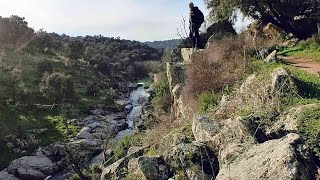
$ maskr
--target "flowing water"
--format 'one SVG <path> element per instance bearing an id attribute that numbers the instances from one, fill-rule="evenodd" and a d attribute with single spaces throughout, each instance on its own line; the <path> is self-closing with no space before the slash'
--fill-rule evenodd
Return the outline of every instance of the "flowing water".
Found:
<path id="1" fill-rule="evenodd" d="M 124 100 L 129 102 L 128 106 L 132 106 L 132 110 L 129 113 L 126 118 L 126 121 L 128 125 L 128 128 L 122 131 L 119 131 L 115 137 L 114 138 L 115 140 L 119 140 L 124 137 L 127 136 L 134 134 L 136 131 L 134 127 L 134 123 L 139 119 L 142 113 L 143 106 L 148 102 L 150 97 L 150 93 L 148 93 L 148 90 L 143 87 L 143 83 L 138 83 L 138 88 L 137 88 L 131 92 L 129 98 Z M 66 172 L 57 172 L 53 175 L 48 177 L 47 179 L 52 180 L 61 180 L 62 177 L 68 173 Z M 102 163 L 102 154 L 100 154 L 92 157 L 90 161 L 91 163 L 89 164 L 98 163 Z M 106 118 L 111 120 L 115 118 L 120 114 L 119 113 L 117 113 L 106 116 Z"/>
<path id="2" fill-rule="evenodd" d="M 135 133 L 134 124 L 135 121 L 139 119 L 142 112 L 142 109 L 146 102 L 147 103 L 148 102 L 150 95 L 147 91 L 142 85 L 135 90 L 130 93 L 130 95 L 129 99 L 130 103 L 133 107 L 129 114 L 128 114 L 126 119 L 127 119 L 128 128 L 125 130 L 118 132 L 118 133 L 115 138 L 116 139 L 118 140 L 125 136 L 127 136 Z"/>

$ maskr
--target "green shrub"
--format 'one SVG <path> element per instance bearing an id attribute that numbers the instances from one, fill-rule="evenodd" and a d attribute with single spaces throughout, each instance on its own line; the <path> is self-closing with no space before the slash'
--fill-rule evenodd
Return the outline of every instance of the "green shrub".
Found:
<path id="1" fill-rule="evenodd" d="M 129 150 L 129 148 L 137 143 L 137 139 L 133 136 L 126 136 L 122 138 L 116 145 L 114 149 L 114 152 L 116 160 L 120 159 L 126 155 L 128 150 Z"/>
<path id="2" fill-rule="evenodd" d="M 313 37 L 308 39 L 305 41 L 303 41 L 296 46 L 294 47 L 285 48 L 280 50 L 279 55 L 290 56 L 292 56 L 305 59 L 309 59 L 314 60 L 319 62 L 320 60 L 320 39 L 318 35 L 314 35 Z"/>
<path id="3" fill-rule="evenodd" d="M 45 60 L 38 62 L 37 67 L 37 69 L 40 75 L 41 73 L 41 75 L 45 72 L 52 73 L 53 71 L 53 66 L 51 62 L 49 60 L 45 59 Z"/>
<path id="4" fill-rule="evenodd" d="M 171 97 L 169 89 L 169 85 L 168 81 L 164 81 L 159 84 L 155 86 L 155 91 L 154 96 L 152 102 L 153 106 L 157 109 L 160 109 L 166 111 L 164 112 L 169 112 L 171 104 Z"/>
<path id="5" fill-rule="evenodd" d="M 222 96 L 215 93 L 212 93 L 206 92 L 199 95 L 198 100 L 198 109 L 199 113 L 204 113 L 208 112 L 213 111 L 218 104 L 220 100 L 221 97 Z"/>
<path id="6" fill-rule="evenodd" d="M 74 83 L 71 76 L 67 76 L 63 74 L 59 73 L 54 73 L 50 75 L 44 75 L 43 79 L 43 83 L 41 85 L 40 90 L 47 99 L 52 102 L 56 103 L 69 102 L 73 102 L 71 101 L 75 100 Z"/>
<path id="7" fill-rule="evenodd" d="M 319 161 L 320 159 L 320 107 L 316 107 L 304 112 L 301 116 L 300 120 L 300 125 L 299 127 L 300 133 L 305 141 L 306 145 L 310 148 L 317 158 Z"/>
<path id="8" fill-rule="evenodd" d="M 313 35 L 313 36 L 305 41 L 301 42 L 300 45 L 301 47 L 305 49 L 310 48 L 318 48 L 320 45 L 320 37 L 317 35 Z"/>
<path id="9" fill-rule="evenodd" d="M 160 84 L 155 86 L 155 97 L 163 97 L 169 93 L 169 85 L 168 81 L 164 80 L 166 81 L 161 82 Z"/>

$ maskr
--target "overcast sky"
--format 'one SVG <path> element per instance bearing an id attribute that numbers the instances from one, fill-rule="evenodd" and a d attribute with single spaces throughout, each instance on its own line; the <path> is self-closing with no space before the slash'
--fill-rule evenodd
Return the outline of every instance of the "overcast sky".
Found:
<path id="1" fill-rule="evenodd" d="M 11 15 L 18 15 L 26 18 L 30 26 L 37 30 L 42 28 L 49 32 L 55 32 L 60 34 L 64 33 L 73 36 L 97 35 L 101 34 L 108 37 L 120 37 L 123 39 L 137 40 L 141 41 L 173 39 L 179 37 L 175 29 L 180 26 L 181 16 L 188 17 L 188 4 L 191 0 L 0 0 L 0 16 L 7 17 Z M 206 16 L 209 12 L 206 9 L 203 0 L 194 0 L 193 2 L 203 11 Z"/>

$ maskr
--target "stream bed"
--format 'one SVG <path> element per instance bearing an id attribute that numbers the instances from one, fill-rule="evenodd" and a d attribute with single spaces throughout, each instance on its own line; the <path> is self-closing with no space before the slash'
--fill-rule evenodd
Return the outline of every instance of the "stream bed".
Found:
<path id="1" fill-rule="evenodd" d="M 144 88 L 144 83 L 138 83 L 134 89 L 133 89 L 128 98 L 117 100 L 122 103 L 124 107 L 125 105 L 124 112 L 113 113 L 105 116 L 101 116 L 98 118 L 103 119 L 104 122 L 98 122 L 101 123 L 110 123 L 116 126 L 120 122 L 122 122 L 118 120 L 123 118 L 121 117 L 125 117 L 125 123 L 126 125 L 124 129 L 117 132 L 115 136 L 111 139 L 118 141 L 122 138 L 133 134 L 137 131 L 134 126 L 135 122 L 139 119 L 142 113 L 143 106 L 149 101 L 150 95 L 149 90 Z M 45 179 L 52 180 L 61 180 L 67 176 L 68 172 L 57 172 L 50 176 Z M 92 156 L 89 164 L 101 164 L 103 161 L 103 156 L 101 152 Z M 82 128 L 85 129 L 89 126 L 96 123 L 98 126 L 97 122 L 89 122 L 92 123 Z M 91 119 L 94 117 L 90 116 L 86 119 Z M 73 139 L 77 141 L 77 138 Z M 77 135 L 81 134 L 81 132 Z"/>

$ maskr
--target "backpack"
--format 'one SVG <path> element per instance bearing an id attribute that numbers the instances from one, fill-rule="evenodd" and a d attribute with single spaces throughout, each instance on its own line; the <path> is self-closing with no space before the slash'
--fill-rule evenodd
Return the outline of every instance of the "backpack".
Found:
<path id="1" fill-rule="evenodd" d="M 199 9 L 199 22 L 201 26 L 204 22 L 206 20 L 204 19 L 204 15 Z"/>
<path id="2" fill-rule="evenodd" d="M 204 15 L 198 8 L 197 6 L 196 8 L 196 12 L 195 13 L 197 21 L 199 24 L 200 27 L 204 22 L 206 20 L 204 19 Z"/>

